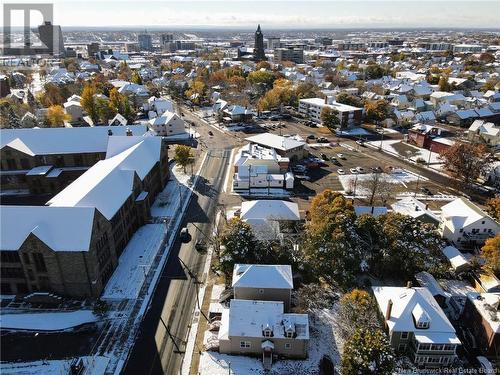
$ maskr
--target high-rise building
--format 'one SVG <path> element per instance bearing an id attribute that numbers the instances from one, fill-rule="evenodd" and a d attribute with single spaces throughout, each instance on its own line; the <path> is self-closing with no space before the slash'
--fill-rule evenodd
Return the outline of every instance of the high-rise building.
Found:
<path id="1" fill-rule="evenodd" d="M 271 37 L 267 39 L 267 48 L 269 49 L 273 49 L 280 48 L 281 44 L 280 38 L 278 37 Z"/>
<path id="2" fill-rule="evenodd" d="M 264 50 L 264 44 L 263 35 L 259 24 L 257 29 L 255 33 L 254 57 L 255 62 L 256 61 L 261 61 L 266 60 L 266 58 Z"/>
<path id="3" fill-rule="evenodd" d="M 153 49 L 152 42 L 152 36 L 145 31 L 146 32 L 138 35 L 138 39 L 139 49 L 142 51 L 150 51 Z"/>
<path id="4" fill-rule="evenodd" d="M 87 45 L 88 58 L 95 57 L 99 52 L 99 47 L 100 47 L 99 43 L 95 42 L 93 42 Z"/>
<path id="5" fill-rule="evenodd" d="M 47 49 L 41 49 L 39 53 L 46 53 L 52 55 L 64 55 L 64 47 L 62 31 L 60 26 L 51 24 L 51 22 L 46 22 L 43 24 L 38 26 L 39 39 L 44 45 Z"/>
<path id="6" fill-rule="evenodd" d="M 277 62 L 289 61 L 293 62 L 297 64 L 302 64 L 304 61 L 304 54 L 302 48 L 292 47 L 287 47 L 285 48 L 278 48 L 274 50 L 274 61 Z"/>

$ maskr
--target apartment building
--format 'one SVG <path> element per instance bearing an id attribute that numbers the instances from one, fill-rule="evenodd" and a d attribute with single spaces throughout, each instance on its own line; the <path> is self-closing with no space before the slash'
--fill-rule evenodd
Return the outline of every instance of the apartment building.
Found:
<path id="1" fill-rule="evenodd" d="M 1 206 L 0 213 L 1 222 L 0 251 L 2 261 L 1 284 L 3 294 L 20 294 L 35 291 L 49 291 L 64 295 L 82 297 L 98 297 L 116 266 L 119 256 L 136 230 L 148 220 L 150 207 L 156 194 L 164 187 L 168 176 L 168 163 L 167 148 L 161 138 L 151 137 L 118 136 L 109 138 L 105 159 L 99 161 L 54 197 L 44 206 Z"/>
<path id="2" fill-rule="evenodd" d="M 323 108 L 328 107 L 338 112 L 338 116 L 340 123 L 340 128 L 346 128 L 352 126 L 357 126 L 361 124 L 362 120 L 363 109 L 348 105 L 335 102 L 332 97 L 326 97 L 325 99 L 315 98 L 301 99 L 299 102 L 299 107 L 298 109 L 300 113 L 306 116 L 311 120 L 317 123 L 321 123 L 321 112 Z"/>
<path id="3" fill-rule="evenodd" d="M 290 47 L 283 48 L 274 48 L 274 61 L 277 62 L 290 61 L 295 63 L 300 64 L 304 63 L 304 52 L 302 48 Z"/>
<path id="4" fill-rule="evenodd" d="M 109 137 L 130 134 L 136 136 L 141 136 L 147 132 L 147 127 L 139 125 L 125 127 L 111 126 L 72 128 L 1 129 L 0 134 L 0 166 L 1 190 L 7 196 L 10 190 L 28 190 L 31 195 L 55 195 L 100 160 L 105 159 Z"/>

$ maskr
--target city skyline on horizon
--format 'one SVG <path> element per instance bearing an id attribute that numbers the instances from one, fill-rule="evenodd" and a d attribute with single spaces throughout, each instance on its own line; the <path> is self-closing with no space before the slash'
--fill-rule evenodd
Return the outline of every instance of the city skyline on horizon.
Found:
<path id="1" fill-rule="evenodd" d="M 490 0 L 473 2 L 465 1 L 440 0 L 436 2 L 426 1 L 385 1 L 371 0 L 349 1 L 278 1 L 264 2 L 259 0 L 253 1 L 204 1 L 145 1 L 138 4 L 130 1 L 119 2 L 120 14 L 116 12 L 117 1 L 110 0 L 85 2 L 77 0 L 55 0 L 54 5 L 54 23 L 66 27 L 112 28 L 121 27 L 125 28 L 178 29 L 182 28 L 205 29 L 250 29 L 260 23 L 264 29 L 272 30 L 279 29 L 304 30 L 317 29 L 397 29 L 420 28 L 445 29 L 449 28 L 472 29 L 496 29 L 500 28 L 496 14 L 500 14 L 500 2 Z M 41 17 L 33 12 L 30 27 L 41 23 Z M 20 14 L 12 14 L 12 25 L 22 25 Z M 89 8 L 89 3 L 95 5 Z"/>

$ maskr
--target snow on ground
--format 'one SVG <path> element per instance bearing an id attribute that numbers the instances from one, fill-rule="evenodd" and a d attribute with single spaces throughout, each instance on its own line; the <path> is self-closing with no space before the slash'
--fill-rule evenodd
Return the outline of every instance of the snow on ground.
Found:
<path id="1" fill-rule="evenodd" d="M 366 135 L 370 135 L 371 133 L 366 130 L 365 129 L 356 127 L 357 128 L 353 128 L 340 131 L 336 131 L 337 136 L 338 135 L 357 136 Z"/>
<path id="2" fill-rule="evenodd" d="M 56 331 L 68 329 L 85 323 L 96 322 L 97 320 L 96 316 L 89 310 L 78 310 L 80 311 L 64 312 L 36 313 L 6 314 L 0 315 L 0 326 L 4 329 L 10 329 L 34 331 Z"/>
<path id="3" fill-rule="evenodd" d="M 365 181 L 372 179 L 374 174 L 370 173 L 366 174 L 361 174 L 339 175 L 339 180 L 343 187 L 344 191 L 352 191 L 355 189 L 354 193 L 358 195 L 365 195 L 369 193 L 368 189 L 367 189 L 362 186 Z M 401 169 L 396 169 L 389 174 L 385 173 L 380 173 L 380 178 L 390 183 L 400 184 L 407 188 L 406 183 L 417 181 L 418 175 L 409 171 Z M 420 180 L 426 180 L 428 179 L 420 175 Z"/>
<path id="4" fill-rule="evenodd" d="M 166 185 L 162 192 L 159 193 L 154 202 L 151 208 L 151 216 L 154 218 L 171 218 L 177 211 L 179 207 L 181 195 L 185 198 L 188 182 L 191 176 L 188 174 L 184 174 L 182 168 L 178 168 L 174 165 L 171 169 L 171 178 Z"/>
<path id="5" fill-rule="evenodd" d="M 423 148 L 415 147 L 411 145 L 406 143 L 406 145 L 415 149 L 415 151 L 419 153 L 409 159 L 415 161 L 420 158 L 425 160 L 426 164 L 428 162 L 430 156 L 430 162 L 434 168 L 438 167 L 442 165 L 442 161 L 439 157 L 439 154 Z M 395 148 L 394 149 L 393 145 L 402 142 L 399 140 L 387 140 L 383 141 L 374 141 L 366 142 L 366 144 L 375 147 L 379 148 L 382 143 L 382 149 L 386 152 L 405 157 L 404 155 L 399 154 Z"/>
<path id="6" fill-rule="evenodd" d="M 328 355 L 337 367 L 340 362 L 340 356 L 339 351 L 342 350 L 343 342 L 336 336 L 334 327 L 336 323 L 337 310 L 335 306 L 332 310 L 325 309 L 309 316 L 310 324 L 310 336 L 308 358 L 304 360 L 277 360 L 273 365 L 271 371 L 266 374 L 274 375 L 283 374 L 306 375 L 313 375 L 319 373 L 319 363 L 322 357 Z M 233 374 L 237 375 L 256 374 L 264 374 L 261 359 L 249 357 L 221 354 L 217 352 L 202 352 L 200 359 L 199 373 L 202 375 L 220 375 Z"/>
<path id="7" fill-rule="evenodd" d="M 165 230 L 165 224 L 147 224 L 138 229 L 129 242 L 119 259 L 118 265 L 107 284 L 102 296 L 103 299 L 133 299 L 137 298 L 149 270 L 162 242 Z"/>
<path id="8" fill-rule="evenodd" d="M 70 373 L 70 366 L 72 362 L 72 358 L 67 360 L 50 360 L 27 362 L 5 363 L 0 364 L 0 373 L 7 375 L 16 375 L 39 374 L 50 375 L 55 374 L 57 375 Z M 104 374 L 107 365 L 109 361 L 109 358 L 98 356 L 93 357 L 81 357 L 84 363 L 86 369 L 85 374 L 99 375 Z"/>

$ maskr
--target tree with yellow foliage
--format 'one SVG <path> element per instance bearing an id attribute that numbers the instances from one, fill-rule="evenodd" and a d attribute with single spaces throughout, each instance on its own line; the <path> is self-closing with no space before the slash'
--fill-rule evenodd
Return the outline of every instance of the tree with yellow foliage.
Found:
<path id="1" fill-rule="evenodd" d="M 493 198 L 487 201 L 486 205 L 487 207 L 487 212 L 494 218 L 498 221 L 500 221 L 500 197 L 498 198 Z"/>
<path id="2" fill-rule="evenodd" d="M 492 271 L 498 276 L 500 276 L 500 232 L 495 235 L 497 236 L 487 239 L 484 245 L 481 250 L 481 255 L 486 261 L 485 267 Z"/>
<path id="3" fill-rule="evenodd" d="M 64 122 L 70 121 L 71 117 L 71 116 L 65 112 L 63 107 L 59 105 L 53 105 L 48 108 L 47 117 L 47 122 L 50 126 L 51 127 L 55 127 L 64 126 Z"/>

